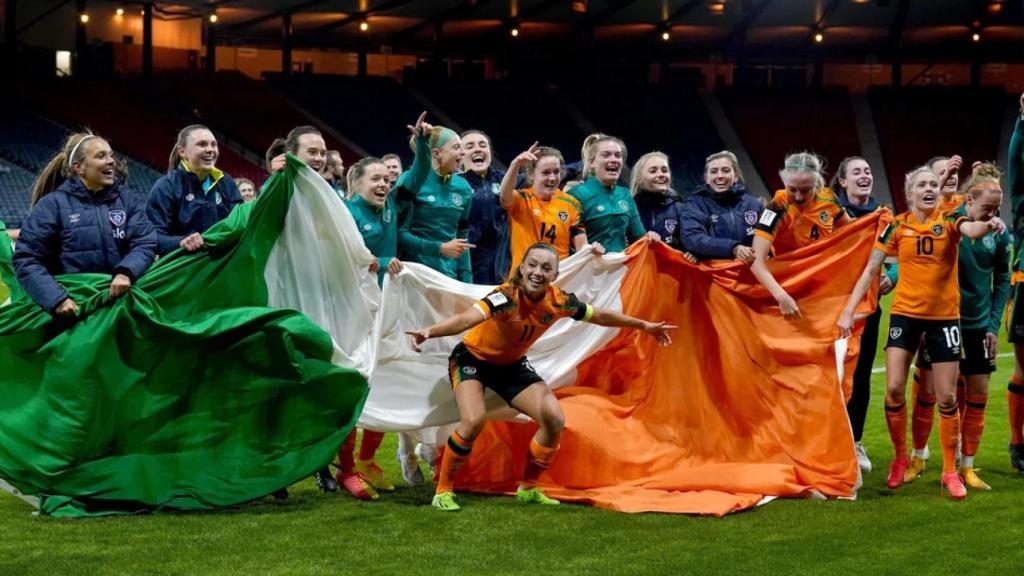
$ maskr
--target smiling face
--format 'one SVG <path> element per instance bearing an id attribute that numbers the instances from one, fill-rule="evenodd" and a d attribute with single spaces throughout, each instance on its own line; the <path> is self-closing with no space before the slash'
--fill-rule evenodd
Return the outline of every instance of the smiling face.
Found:
<path id="1" fill-rule="evenodd" d="M 817 179 L 815 174 L 810 172 L 799 172 L 787 171 L 783 173 L 783 181 L 789 202 L 799 205 L 803 205 L 809 201 L 815 194 L 817 187 Z"/>
<path id="2" fill-rule="evenodd" d="M 302 160 L 309 167 L 318 172 L 322 170 L 326 161 L 326 145 L 323 138 L 320 134 L 310 133 L 300 135 L 297 139 L 297 148 L 294 153 L 298 159 Z"/>
<path id="3" fill-rule="evenodd" d="M 385 205 L 390 187 L 388 179 L 388 168 L 382 163 L 375 163 L 367 166 L 361 177 L 355 183 L 356 189 L 354 192 L 360 196 L 368 203 L 376 208 L 380 208 Z"/>
<path id="4" fill-rule="evenodd" d="M 705 181 L 710 188 L 716 193 L 722 193 L 727 191 L 734 185 L 737 180 L 737 174 L 731 161 L 727 158 L 718 158 L 708 163 L 705 174 Z"/>
<path id="5" fill-rule="evenodd" d="M 451 174 L 457 172 L 465 155 L 461 139 L 457 136 L 451 138 L 443 147 L 432 149 L 432 155 L 436 170 L 443 175 Z"/>
<path id="6" fill-rule="evenodd" d="M 867 198 L 871 195 L 873 187 L 873 179 L 870 168 L 866 161 L 858 158 L 848 161 L 845 168 L 845 174 L 839 178 L 839 184 L 845 190 L 848 197 L 858 200 L 863 200 Z"/>
<path id="7" fill-rule="evenodd" d="M 481 175 L 486 174 L 492 160 L 490 144 L 487 139 L 483 134 L 476 132 L 471 132 L 462 137 L 462 143 L 465 154 L 463 161 L 463 170 L 476 172 Z"/>
<path id="8" fill-rule="evenodd" d="M 550 198 L 558 188 L 561 178 L 561 161 L 557 156 L 551 155 L 547 155 L 539 158 L 534 167 L 532 174 L 534 192 L 541 198 L 546 200 Z"/>
<path id="9" fill-rule="evenodd" d="M 214 167 L 219 156 L 218 142 L 212 132 L 206 129 L 196 129 L 187 134 L 185 146 L 178 147 L 179 155 L 191 171 L 198 174 L 206 174 Z"/>
<path id="10" fill-rule="evenodd" d="M 534 248 L 526 253 L 519 268 L 521 278 L 520 284 L 524 291 L 532 298 L 537 298 L 544 293 L 548 285 L 557 278 L 559 265 L 558 256 L 550 250 L 541 248 Z"/>
<path id="11" fill-rule="evenodd" d="M 389 184 L 393 186 L 401 175 L 402 169 L 401 161 L 397 158 L 392 157 L 384 161 L 384 164 L 387 168 Z"/>
<path id="12" fill-rule="evenodd" d="M 640 177 L 640 189 L 663 194 L 669 191 L 671 180 L 671 173 L 667 160 L 658 154 L 649 158 L 644 165 Z"/>
<path id="13" fill-rule="evenodd" d="M 255 197 L 255 190 L 253 185 L 249 182 L 243 182 L 238 184 L 238 188 L 241 196 L 244 202 L 251 202 Z"/>
<path id="14" fill-rule="evenodd" d="M 594 159 L 591 164 L 591 169 L 596 178 L 606 186 L 612 186 L 619 178 L 624 162 L 622 146 L 617 142 L 613 140 L 605 140 L 597 144 Z"/>
<path id="15" fill-rule="evenodd" d="M 988 221 L 997 216 L 1002 202 L 1003 193 L 998 182 L 983 182 L 973 187 L 971 191 L 967 194 L 966 200 L 968 213 L 971 219 L 977 221 Z M 973 192 L 980 192 L 975 199 Z"/>
<path id="16" fill-rule="evenodd" d="M 113 185 L 116 177 L 116 162 L 109 144 L 101 138 L 90 138 L 81 145 L 80 160 L 72 163 L 71 169 L 83 182 L 89 190 L 96 191 Z"/>
<path id="17" fill-rule="evenodd" d="M 907 194 L 909 203 L 913 210 L 922 214 L 928 214 L 934 211 L 938 207 L 939 199 L 939 191 L 938 176 L 933 172 L 929 170 L 924 170 L 916 172 L 912 179 Z"/>

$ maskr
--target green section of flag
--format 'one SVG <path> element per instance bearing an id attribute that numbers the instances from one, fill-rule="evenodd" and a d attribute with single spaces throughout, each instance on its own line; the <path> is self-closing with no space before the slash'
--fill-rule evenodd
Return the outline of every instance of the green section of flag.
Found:
<path id="1" fill-rule="evenodd" d="M 267 308 L 266 263 L 284 223 L 293 194 L 293 178 L 302 165 L 292 158 L 287 168 L 272 179 L 258 202 L 241 207 L 204 235 L 210 248 L 192 256 L 178 251 L 159 261 L 125 297 L 108 301 L 109 275 L 83 274 L 58 277 L 82 309 L 77 323 L 59 322 L 23 297 L 0 311 L 0 476 L 24 493 L 39 496 L 41 513 L 67 517 L 158 509 L 205 509 L 234 505 L 257 499 L 313 473 L 330 461 L 357 420 L 369 388 L 359 372 L 331 364 L 334 348 L 330 335 L 298 311 Z"/>

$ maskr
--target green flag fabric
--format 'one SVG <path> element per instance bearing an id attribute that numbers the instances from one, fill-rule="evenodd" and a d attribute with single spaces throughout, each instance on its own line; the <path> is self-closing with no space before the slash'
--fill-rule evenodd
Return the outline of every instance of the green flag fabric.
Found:
<path id="1" fill-rule="evenodd" d="M 381 299 L 375 276 L 365 270 L 374 259 L 360 242 L 354 223 L 328 185 L 301 162 L 290 156 L 286 168 L 272 178 L 257 202 L 241 206 L 204 235 L 207 246 L 195 255 L 179 250 L 158 261 L 127 295 L 112 301 L 108 297 L 110 275 L 80 274 L 57 277 L 81 308 L 76 321 L 56 320 L 21 294 L 0 311 L 0 486 L 38 503 L 40 513 L 58 516 L 100 515 L 164 509 L 194 510 L 230 506 L 260 498 L 307 476 L 330 462 L 357 420 L 368 392 L 367 381 L 375 354 L 374 320 Z M 0 248 L 0 267 L 9 266 L 10 253 Z"/>

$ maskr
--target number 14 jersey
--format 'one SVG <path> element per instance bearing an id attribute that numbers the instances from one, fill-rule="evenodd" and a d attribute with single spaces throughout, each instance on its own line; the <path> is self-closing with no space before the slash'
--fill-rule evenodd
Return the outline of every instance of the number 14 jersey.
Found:
<path id="1" fill-rule="evenodd" d="M 509 218 L 512 267 L 509 273 L 510 278 L 520 264 L 527 249 L 533 244 L 542 242 L 552 245 L 558 253 L 559 261 L 569 257 L 575 235 L 586 232 L 581 222 L 582 209 L 577 199 L 559 189 L 555 191 L 548 201 L 541 200 L 531 188 L 516 190 L 515 202 L 507 210 Z"/>
<path id="2" fill-rule="evenodd" d="M 920 319 L 943 320 L 958 320 L 960 313 L 960 294 L 958 278 L 958 252 L 960 237 L 959 227 L 966 219 L 955 214 L 937 212 L 935 217 L 923 223 L 919 222 L 908 212 L 900 215 L 884 229 L 874 247 L 898 258 L 899 270 L 899 279 L 890 313 Z"/>

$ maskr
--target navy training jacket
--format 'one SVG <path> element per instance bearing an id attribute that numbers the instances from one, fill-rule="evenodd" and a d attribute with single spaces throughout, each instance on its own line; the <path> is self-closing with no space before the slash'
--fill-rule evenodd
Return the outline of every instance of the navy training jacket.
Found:
<path id="1" fill-rule="evenodd" d="M 146 213 L 156 230 L 158 237 L 158 253 L 162 255 L 178 249 L 181 239 L 193 233 L 202 233 L 227 216 L 235 206 L 243 203 L 236 183 L 228 174 L 216 169 L 212 170 L 208 179 L 213 180 L 209 190 L 204 192 L 203 184 L 197 176 L 180 164 L 177 168 L 160 177 L 150 192 Z"/>
<path id="2" fill-rule="evenodd" d="M 690 197 L 683 203 L 681 237 L 683 249 L 700 259 L 732 259 L 735 246 L 740 245 L 751 246 L 754 235 L 754 227 L 764 207 L 762 200 L 749 193 L 741 183 L 737 183 L 729 190 L 722 193 L 716 193 L 704 184 Z"/>

